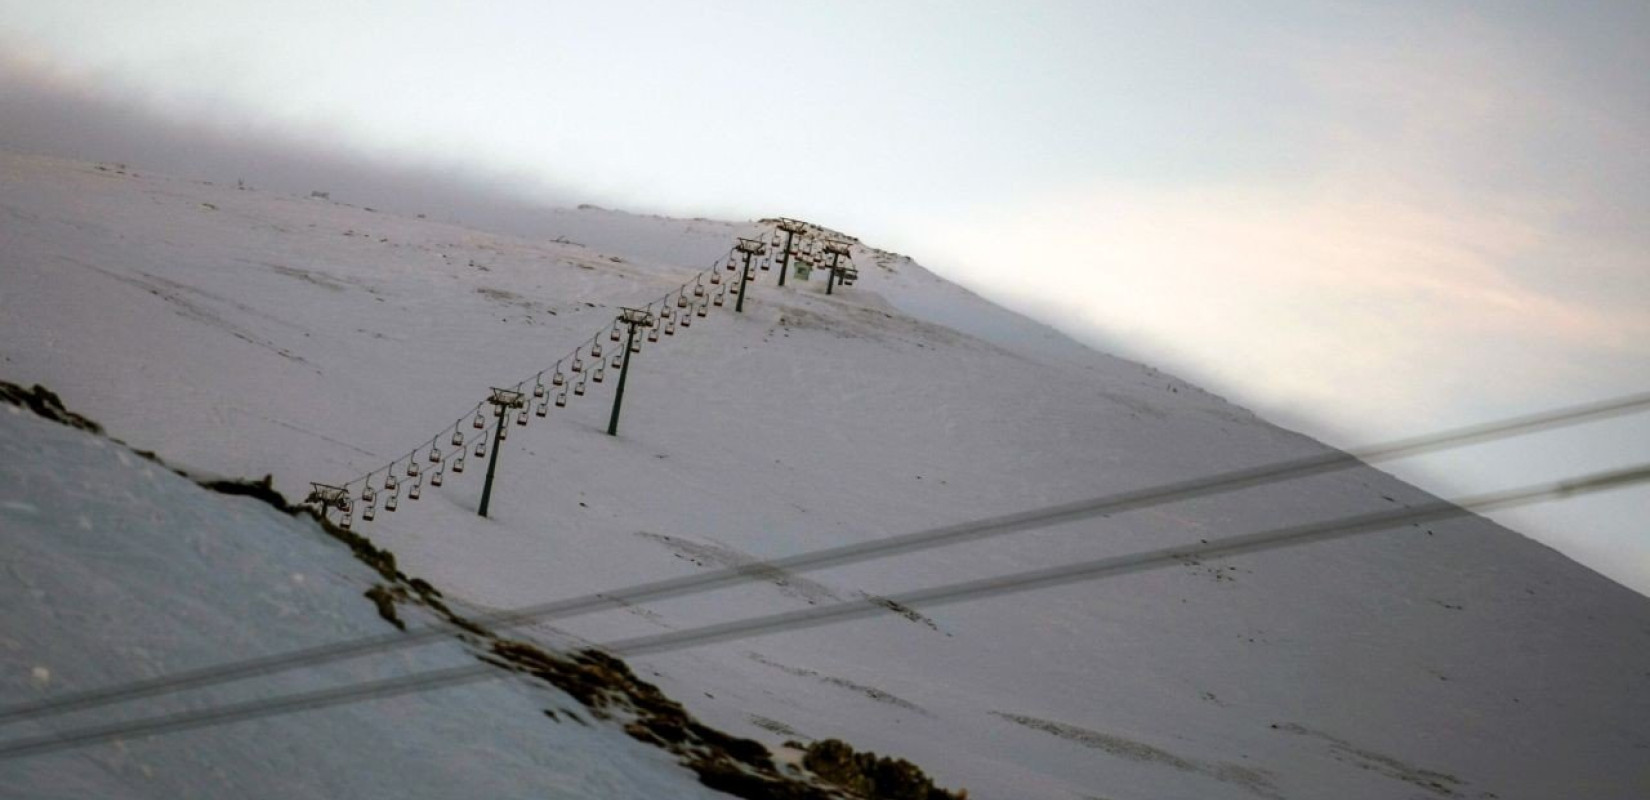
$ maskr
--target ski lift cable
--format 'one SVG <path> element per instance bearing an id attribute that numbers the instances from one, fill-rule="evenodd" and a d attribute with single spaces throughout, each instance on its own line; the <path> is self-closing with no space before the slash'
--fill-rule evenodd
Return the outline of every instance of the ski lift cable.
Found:
<path id="1" fill-rule="evenodd" d="M 378 472 L 388 471 L 403 460 L 416 457 L 418 453 L 426 448 L 421 446 L 404 455 L 345 482 L 339 485 L 346 488 L 359 483 L 365 484 Z M 484 400 L 471 407 L 470 412 L 479 413 L 486 404 Z M 568 356 L 574 356 L 586 346 L 582 341 Z M 594 344 L 599 341 L 601 334 L 597 333 L 591 337 L 590 343 Z M 567 359 L 565 358 L 557 360 L 552 368 L 559 370 L 560 365 Z M 460 417 L 456 425 L 461 425 L 463 419 L 470 415 L 466 414 Z M 440 438 L 440 433 L 430 441 L 432 445 Z M 524 382 L 516 384 L 518 388 L 523 384 Z M 443 434 L 448 428 L 442 428 Z M 543 369 L 538 373 L 542 375 Z"/>
<path id="2" fill-rule="evenodd" d="M 1354 449 L 1280 461 L 1068 503 L 795 554 L 782 558 L 634 585 L 626 588 L 478 615 L 474 623 L 500 630 L 645 602 L 691 595 L 744 583 L 767 580 L 778 571 L 801 573 L 995 537 L 1112 513 L 1136 510 L 1376 463 L 1629 415 L 1650 409 L 1650 391 L 1425 434 Z M 287 671 L 296 668 L 425 644 L 451 632 L 445 626 L 428 626 L 206 667 L 0 708 L 0 724 L 90 708 Z"/>
<path id="3" fill-rule="evenodd" d="M 1575 478 L 1400 509 L 1394 509 L 1225 537 L 1182 546 L 1154 549 L 850 601 L 605 642 L 597 646 L 620 657 L 647 655 L 890 614 L 889 605 L 926 608 L 1117 577 L 1182 564 L 1189 560 L 1227 558 L 1345 538 L 1425 522 L 1633 486 L 1650 481 L 1650 464 L 1643 463 L 1623 469 L 1592 473 Z M 451 687 L 472 682 L 510 677 L 516 673 L 488 664 L 476 664 L 422 672 L 400 677 L 345 685 L 322 690 L 211 707 L 0 742 L 0 760 L 23 758 L 119 739 L 162 734 Z"/>

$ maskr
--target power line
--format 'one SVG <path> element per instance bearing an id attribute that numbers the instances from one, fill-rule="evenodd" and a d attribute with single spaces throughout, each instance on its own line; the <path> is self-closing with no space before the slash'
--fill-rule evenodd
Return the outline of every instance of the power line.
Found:
<path id="1" fill-rule="evenodd" d="M 914 552 L 1231 491 L 1455 447 L 1626 415 L 1650 408 L 1650 393 L 1641 393 L 1401 439 L 1346 452 L 1336 451 L 1005 515 L 807 552 L 765 562 L 735 566 L 478 616 L 472 621 L 482 626 L 501 629 L 699 593 L 750 582 L 769 580 L 781 572 L 804 572 Z M 449 634 L 450 628 L 432 625 L 402 633 L 389 633 L 219 665 L 210 666 L 0 709 L 0 724 L 192 689 L 424 644 Z"/>
<path id="2" fill-rule="evenodd" d="M 612 641 L 602 647 L 620 656 L 644 655 L 875 616 L 889 611 L 879 600 L 912 607 L 929 607 L 1108 578 L 1169 566 L 1196 558 L 1225 558 L 1363 534 L 1400 526 L 1619 488 L 1650 481 L 1650 463 L 1624 469 L 1595 473 L 1572 479 L 1416 506 L 1250 533 L 1182 547 L 1170 547 L 922 589 L 876 598 L 748 618 L 684 630 Z M 505 677 L 512 673 L 480 663 L 310 692 L 97 726 L 0 743 L 0 760 L 44 754 L 108 740 L 160 734 L 426 691 Z"/>

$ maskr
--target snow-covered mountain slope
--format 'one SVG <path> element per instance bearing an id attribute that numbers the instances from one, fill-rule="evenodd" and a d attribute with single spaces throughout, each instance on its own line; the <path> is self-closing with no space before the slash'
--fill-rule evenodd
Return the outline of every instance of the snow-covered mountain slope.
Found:
<path id="1" fill-rule="evenodd" d="M 914 760 L 945 786 L 966 786 L 975 797 L 1641 797 L 1650 789 L 1650 602 L 1487 520 L 1471 518 L 1305 547 L 641 658 L 636 667 L 713 725 L 770 742 L 831 737 Z M 818 277 L 779 288 L 763 273 L 740 316 L 728 305 L 635 357 L 618 438 L 605 436 L 612 379 L 505 441 L 491 519 L 478 519 L 479 465 L 363 529 L 472 609 L 512 607 L 1325 451 L 1323 447 L 1149 367 L 1091 352 L 941 281 L 908 260 L 856 245 L 860 282 L 827 298 Z M 589 209 L 545 215 L 564 241 L 528 240 L 310 199 L 248 192 L 79 163 L 0 156 L 0 363 L 8 380 L 45 383 L 121 438 L 202 472 L 274 476 L 278 488 L 301 496 L 309 480 L 340 484 L 428 442 L 495 386 L 514 386 L 609 324 L 618 307 L 653 300 L 764 225 L 657 219 Z M 539 632 L 594 642 L 1421 502 L 1428 496 L 1373 469 L 1360 469 L 554 623 Z"/>
<path id="2" fill-rule="evenodd" d="M 7 705 L 47 696 L 57 688 L 103 686 L 174 671 L 383 633 L 387 628 L 361 596 L 379 577 L 307 518 L 293 518 L 259 501 L 214 494 L 108 440 L 36 418 L 14 406 L 0 405 L 0 555 L 5 571 L 0 597 L 7 619 L 0 647 L 0 695 Z M 501 674 L 500 680 L 110 744 L 0 761 L 0 798 L 154 797 L 334 798 L 339 797 L 717 797 L 665 754 L 608 726 L 545 718 L 544 709 L 575 715 L 588 712 L 562 692 Z M 144 703 L 9 724 L 4 729 L 6 743 L 83 727 L 477 663 L 456 641 L 437 641 L 425 647 L 317 667 L 251 684 L 230 684 Z"/>

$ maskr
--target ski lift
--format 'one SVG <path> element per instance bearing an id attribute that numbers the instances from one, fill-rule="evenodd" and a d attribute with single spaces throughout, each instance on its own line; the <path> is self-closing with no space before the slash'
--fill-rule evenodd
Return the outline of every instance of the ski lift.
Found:
<path id="1" fill-rule="evenodd" d="M 725 291 L 720 291 L 714 295 L 712 301 L 715 306 L 720 307 L 724 305 L 725 295 Z"/>
<path id="2" fill-rule="evenodd" d="M 452 467 L 455 473 L 462 473 L 464 470 L 464 455 L 461 451 L 454 461 Z"/>
<path id="3" fill-rule="evenodd" d="M 376 514 L 374 505 L 370 503 L 362 508 L 362 517 L 363 521 L 374 521 Z"/>
<path id="4" fill-rule="evenodd" d="M 697 316 L 702 317 L 707 316 L 708 309 L 708 305 L 704 303 L 700 303 L 697 308 L 696 311 Z"/>
<path id="5" fill-rule="evenodd" d="M 552 380 L 552 384 L 555 386 L 560 386 L 564 385 L 565 379 L 563 375 L 558 369 L 554 374 Z"/>
<path id="6" fill-rule="evenodd" d="M 372 504 L 376 499 L 376 494 L 369 483 L 365 486 L 364 486 L 361 498 L 362 502 Z"/>
<path id="7" fill-rule="evenodd" d="M 651 343 L 655 343 L 659 341 L 659 328 L 656 326 L 649 329 L 647 336 L 647 341 Z"/>
<path id="8" fill-rule="evenodd" d="M 438 463 L 442 460 L 440 450 L 432 445 L 429 456 L 429 461 L 433 463 Z"/>
<path id="9" fill-rule="evenodd" d="M 432 486 L 437 487 L 441 486 L 443 483 L 443 470 L 439 469 L 436 472 L 431 474 L 431 482 Z"/>
<path id="10" fill-rule="evenodd" d="M 610 341 L 617 342 L 620 338 L 619 330 L 616 323 L 610 328 Z M 593 355 L 599 355 L 599 351 L 593 351 Z"/>
<path id="11" fill-rule="evenodd" d="M 745 278 L 745 282 L 751 282 L 755 280 L 757 276 L 754 274 L 748 274 Z"/>
<path id="12" fill-rule="evenodd" d="M 688 314 L 683 314 L 681 317 L 681 323 L 682 327 L 686 328 L 691 326 L 691 322 L 692 316 Z"/>
<path id="13" fill-rule="evenodd" d="M 528 424 L 528 411 L 524 408 L 518 412 L 517 420 L 516 422 L 518 426 L 524 426 Z"/>
<path id="14" fill-rule="evenodd" d="M 618 369 L 622 367 L 622 355 L 615 353 L 612 357 L 610 364 L 611 368 Z M 636 352 L 639 351 L 639 345 L 633 345 L 632 352 Z"/>
<path id="15" fill-rule="evenodd" d="M 570 367 L 571 371 L 577 373 L 583 371 L 583 361 L 576 355 Z"/>
<path id="16" fill-rule="evenodd" d="M 409 458 L 409 462 L 406 473 L 408 477 L 415 477 L 419 475 L 419 466 L 416 460 L 412 458 Z"/>
<path id="17" fill-rule="evenodd" d="M 558 394 L 555 403 L 558 408 L 566 407 L 567 401 L 567 392 L 565 388 L 560 392 Z"/>
<path id="18" fill-rule="evenodd" d="M 597 359 L 601 358 L 603 353 L 602 347 L 599 342 L 594 342 L 591 347 L 590 350 L 592 358 Z"/>
<path id="19" fill-rule="evenodd" d="M 582 378 L 574 385 L 574 394 L 577 396 L 585 396 L 586 379 Z"/>
<path id="20" fill-rule="evenodd" d="M 771 258 L 763 258 L 759 263 L 759 269 L 762 271 L 769 271 L 771 266 Z"/>
<path id="21" fill-rule="evenodd" d="M 479 410 L 479 408 L 473 421 L 473 428 L 478 429 L 483 429 L 485 425 L 483 417 Z"/>
<path id="22" fill-rule="evenodd" d="M 541 401 L 536 408 L 536 415 L 541 418 L 547 417 L 548 411 L 548 401 Z"/>
<path id="23" fill-rule="evenodd" d="M 664 332 L 667 335 L 674 335 L 676 326 L 676 323 L 674 319 L 670 319 L 667 323 Z"/>
<path id="24" fill-rule="evenodd" d="M 384 491 L 393 493 L 397 490 L 399 483 L 397 478 L 392 470 L 386 477 L 384 484 Z"/>
<path id="25" fill-rule="evenodd" d="M 346 530 L 350 529 L 352 523 L 350 514 L 346 513 L 339 519 L 339 526 Z"/>
<path id="26" fill-rule="evenodd" d="M 703 285 L 696 283 L 693 290 L 693 296 L 697 298 L 704 296 L 705 292 Z"/>
<path id="27" fill-rule="evenodd" d="M 502 441 L 507 440 L 509 427 L 507 426 L 503 426 L 499 428 L 497 436 L 498 441 Z"/>
<path id="28" fill-rule="evenodd" d="M 483 437 L 477 441 L 474 451 L 474 455 L 478 458 L 485 457 L 486 453 L 486 439 Z"/>
<path id="29" fill-rule="evenodd" d="M 710 278 L 711 284 L 716 285 L 721 283 L 721 278 L 720 273 L 712 272 Z"/>
<path id="30" fill-rule="evenodd" d="M 398 496 L 393 494 L 386 498 L 385 509 L 386 511 L 393 512 L 397 510 L 398 504 Z"/>
<path id="31" fill-rule="evenodd" d="M 542 399 L 545 395 L 545 387 L 541 381 L 536 384 L 532 395 L 536 398 Z"/>
<path id="32" fill-rule="evenodd" d="M 592 379 L 597 383 L 602 383 L 604 379 L 605 365 L 599 366 L 591 373 Z"/>
<path id="33" fill-rule="evenodd" d="M 676 308 L 685 308 L 688 306 L 685 294 L 678 294 L 676 301 Z"/>
<path id="34" fill-rule="evenodd" d="M 451 445 L 456 448 L 461 448 L 464 443 L 464 439 L 462 433 L 455 428 L 453 436 L 451 440 Z"/>
<path id="35" fill-rule="evenodd" d="M 672 309 L 667 306 L 662 308 L 659 314 L 660 317 L 667 320 L 672 318 L 674 313 Z"/>
<path id="36" fill-rule="evenodd" d="M 635 340 L 630 343 L 629 353 L 639 353 L 641 349 L 641 344 L 640 340 Z"/>
<path id="37" fill-rule="evenodd" d="M 736 271 L 736 264 L 735 260 L 730 257 L 725 268 L 729 271 Z"/>
<path id="38" fill-rule="evenodd" d="M 416 481 L 409 489 L 409 500 L 418 500 L 421 496 L 421 482 Z"/>

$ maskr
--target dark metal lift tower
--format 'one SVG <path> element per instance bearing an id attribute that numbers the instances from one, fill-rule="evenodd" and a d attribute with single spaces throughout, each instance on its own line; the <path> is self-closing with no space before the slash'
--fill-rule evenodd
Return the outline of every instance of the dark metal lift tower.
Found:
<path id="1" fill-rule="evenodd" d="M 784 287 L 793 245 L 793 236 L 807 232 L 807 228 L 804 224 L 790 220 L 781 220 L 777 225 L 778 229 L 785 232 L 786 236 L 781 258 L 778 286 Z"/>
<path id="2" fill-rule="evenodd" d="M 481 517 L 487 517 L 495 474 L 497 460 L 503 439 L 504 429 L 509 419 L 509 409 L 524 407 L 524 394 L 518 391 L 496 388 L 491 389 L 492 395 L 487 401 L 495 405 L 495 415 L 498 420 L 491 451 L 478 513 Z"/>
<path id="3" fill-rule="evenodd" d="M 765 246 L 761 241 L 740 237 L 735 249 L 742 254 L 743 262 L 739 283 L 737 287 L 738 293 L 735 312 L 742 313 L 744 301 L 748 287 L 751 258 L 765 252 Z M 783 278 L 783 270 L 780 277 Z"/>
<path id="4" fill-rule="evenodd" d="M 653 315 L 647 309 L 637 309 L 624 307 L 616 321 L 627 326 L 627 332 L 621 364 L 621 371 L 616 389 L 607 433 L 615 437 L 630 363 L 633 355 L 638 350 L 635 340 L 637 328 L 653 325 L 654 321 Z"/>

